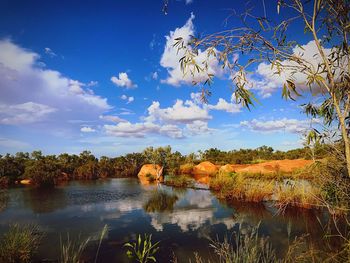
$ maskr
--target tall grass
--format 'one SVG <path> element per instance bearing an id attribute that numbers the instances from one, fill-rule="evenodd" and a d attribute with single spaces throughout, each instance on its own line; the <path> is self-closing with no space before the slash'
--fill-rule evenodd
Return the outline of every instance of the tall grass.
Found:
<path id="1" fill-rule="evenodd" d="M 210 246 L 218 258 L 217 262 L 228 263 L 253 263 L 257 262 L 266 263 L 273 263 L 278 262 L 275 252 L 267 238 L 259 237 L 258 234 L 258 227 L 254 227 L 248 233 L 244 234 L 239 230 L 234 236 L 234 242 L 229 242 L 226 237 L 223 242 L 217 240 L 211 240 Z"/>
<path id="2" fill-rule="evenodd" d="M 62 263 L 77 263 L 82 262 L 81 259 L 84 252 L 88 244 L 92 239 L 94 237 L 90 236 L 85 239 L 82 240 L 79 236 L 76 240 L 71 240 L 69 234 L 67 234 L 67 239 L 63 243 L 61 238 L 60 241 L 60 258 L 59 262 Z M 99 252 L 102 242 L 103 239 L 108 231 L 108 227 L 109 226 L 105 225 L 101 232 L 97 249 L 94 262 L 96 263 L 98 258 Z"/>
<path id="3" fill-rule="evenodd" d="M 12 224 L 7 233 L 5 233 L 1 240 L 0 245 L 0 262 L 15 263 L 21 263 L 30 262 L 37 251 L 39 245 L 42 238 L 42 234 L 40 234 L 36 225 L 29 225 L 21 226 L 17 224 Z"/>
<path id="4" fill-rule="evenodd" d="M 272 201 L 279 207 L 295 206 L 303 208 L 319 207 L 321 203 L 319 199 L 321 195 L 320 187 L 313 185 L 307 181 L 286 180 L 282 181 L 270 179 L 252 179 L 251 176 L 247 177 L 243 174 L 234 174 L 230 176 L 226 175 L 219 175 L 212 179 L 210 183 L 210 188 L 215 191 L 218 197 L 224 199 L 236 199 L 249 202 L 255 202 Z"/>
<path id="5" fill-rule="evenodd" d="M 210 184 L 210 188 L 217 192 L 219 198 L 232 199 L 237 199 L 245 201 L 254 202 L 261 202 L 266 200 L 270 200 L 273 193 L 274 187 L 274 181 L 268 180 L 253 180 L 245 178 L 243 174 L 234 174 L 231 176 L 223 175 L 219 175 L 211 180 Z"/>

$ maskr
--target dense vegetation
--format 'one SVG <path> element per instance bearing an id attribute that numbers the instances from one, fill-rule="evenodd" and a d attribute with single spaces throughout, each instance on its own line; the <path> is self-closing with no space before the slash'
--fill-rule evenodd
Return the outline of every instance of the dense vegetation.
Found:
<path id="1" fill-rule="evenodd" d="M 177 151 L 172 152 L 171 146 L 155 148 L 151 147 L 147 148 L 141 153 L 132 153 L 113 158 L 103 156 L 99 158 L 95 157 L 90 151 L 83 151 L 78 155 L 65 153 L 58 155 L 43 155 L 41 151 L 33 151 L 31 154 L 27 153 L 19 152 L 14 155 L 7 154 L 3 156 L 0 155 L 0 185 L 4 186 L 13 184 L 17 181 L 24 178 L 31 179 L 35 185 L 45 186 L 58 184 L 63 181 L 76 179 L 81 180 L 93 179 L 111 177 L 131 177 L 136 176 L 142 165 L 146 163 L 160 164 L 164 166 L 166 174 L 174 175 L 178 173 L 179 166 L 186 163 L 195 164 L 205 160 L 210 161 L 216 164 L 224 164 L 228 163 L 232 164 L 251 163 L 258 162 L 262 160 L 282 159 L 313 158 L 321 158 L 326 155 L 328 146 L 320 145 L 312 151 L 308 147 L 286 151 L 274 151 L 272 147 L 263 146 L 256 149 L 244 149 L 228 151 L 223 151 L 213 148 L 196 153 L 192 153 L 186 156 Z"/>

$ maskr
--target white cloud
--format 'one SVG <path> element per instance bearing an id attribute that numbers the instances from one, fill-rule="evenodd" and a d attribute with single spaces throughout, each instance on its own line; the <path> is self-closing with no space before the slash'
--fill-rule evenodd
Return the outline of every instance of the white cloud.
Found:
<path id="1" fill-rule="evenodd" d="M 193 3 L 193 0 L 185 0 L 186 5 Z"/>
<path id="2" fill-rule="evenodd" d="M 122 100 L 126 100 L 127 101 L 127 105 L 128 104 L 134 101 L 134 97 L 132 96 L 128 97 L 128 96 L 124 94 L 124 95 L 121 96 L 121 97 Z"/>
<path id="3" fill-rule="evenodd" d="M 275 92 L 282 88 L 287 79 L 290 79 L 294 81 L 298 90 L 302 92 L 305 91 L 309 92 L 309 87 L 306 86 L 307 80 L 307 74 L 296 69 L 291 67 L 297 66 L 297 62 L 286 60 L 281 62 L 282 65 L 280 74 L 276 74 L 276 68 L 272 69 L 271 65 L 264 62 L 259 64 L 255 74 L 249 78 L 249 82 L 250 82 L 252 86 L 251 88 L 257 90 L 260 96 L 267 98 L 271 96 Z M 292 50 L 294 55 L 303 59 L 307 61 L 311 64 L 315 71 L 317 71 L 318 67 L 322 62 L 322 60 L 319 55 L 317 47 L 315 41 L 311 41 L 301 47 L 297 46 Z M 324 48 L 324 51 L 327 57 L 331 53 L 331 49 Z M 318 90 L 314 90 L 314 94 L 320 91 Z M 326 80 L 326 75 L 324 75 L 324 76 Z"/>
<path id="4" fill-rule="evenodd" d="M 0 124 L 13 125 L 17 125 L 37 122 L 42 121 L 51 113 L 55 112 L 57 110 L 49 106 L 32 102 L 27 102 L 20 104 L 8 105 L 0 103 Z"/>
<path id="5" fill-rule="evenodd" d="M 119 123 L 120 122 L 127 122 L 126 120 L 121 118 L 117 116 L 111 115 L 102 115 L 98 117 L 103 120 L 105 120 L 111 122 Z"/>
<path id="6" fill-rule="evenodd" d="M 142 118 L 141 122 L 132 123 L 127 121 L 125 121 L 116 125 L 105 125 L 104 127 L 107 134 L 119 137 L 145 137 L 146 134 L 159 134 L 174 138 L 182 138 L 188 136 L 193 136 L 207 133 L 215 130 L 208 127 L 208 121 L 213 117 L 208 113 L 212 110 L 221 110 L 232 113 L 240 111 L 240 106 L 233 103 L 229 103 L 222 98 L 221 97 L 216 105 L 207 105 L 200 102 L 200 93 L 191 93 L 191 100 L 184 101 L 179 99 L 171 106 L 166 108 L 161 108 L 160 101 L 153 101 L 147 110 L 148 115 Z M 129 98 L 125 95 L 124 99 Z"/>
<path id="7" fill-rule="evenodd" d="M 104 125 L 104 128 L 107 134 L 117 137 L 145 137 L 146 135 L 151 133 L 164 135 L 173 138 L 179 138 L 183 137 L 182 131 L 177 126 L 173 125 L 166 125 L 162 126 L 150 122 L 138 123 L 122 122 L 115 125 Z"/>
<path id="8" fill-rule="evenodd" d="M 46 121 L 46 130 L 53 127 L 61 129 L 69 128 L 74 124 L 67 122 L 72 119 L 91 119 L 96 118 L 104 112 L 113 108 L 107 103 L 107 99 L 94 94 L 92 90 L 83 88 L 87 85 L 76 80 L 63 76 L 60 72 L 48 69 L 44 69 L 37 66 L 40 58 L 38 54 L 24 49 L 13 43 L 9 40 L 0 40 L 0 86 L 1 88 L 0 105 L 1 110 L 0 117 L 2 124 L 22 124 Z"/>
<path id="9" fill-rule="evenodd" d="M 208 128 L 208 123 L 204 121 L 198 120 L 197 120 L 192 123 L 186 124 L 186 127 L 189 132 L 193 135 L 202 134 L 209 132 L 211 129 Z"/>
<path id="10" fill-rule="evenodd" d="M 225 100 L 226 99 L 220 98 L 219 99 L 217 103 L 218 104 L 212 105 L 208 104 L 208 108 L 212 110 L 220 110 L 225 111 L 231 113 L 236 113 L 241 112 L 241 110 L 242 106 L 239 104 L 230 102 L 230 103 Z"/>
<path id="11" fill-rule="evenodd" d="M 220 76 L 224 73 L 221 67 L 220 67 L 217 59 L 212 56 L 208 56 L 208 52 L 199 50 L 198 55 L 194 58 L 198 65 L 203 65 L 202 62 L 208 61 L 208 69 L 203 71 L 199 73 L 195 72 L 192 74 L 189 72 L 184 73 L 181 69 L 179 60 L 185 55 L 184 50 L 178 50 L 174 45 L 176 42 L 176 38 L 182 37 L 185 44 L 187 44 L 192 36 L 196 34 L 195 33 L 193 22 L 194 16 L 192 13 L 191 16 L 188 20 L 185 25 L 170 32 L 168 36 L 166 36 L 166 43 L 160 62 L 161 66 L 167 69 L 169 77 L 161 82 L 171 85 L 176 86 L 183 84 L 192 84 L 193 80 L 194 81 L 198 82 L 207 80 L 207 73 L 213 74 L 216 76 Z"/>
<path id="12" fill-rule="evenodd" d="M 305 132 L 309 127 L 310 129 L 310 120 L 303 120 L 283 118 L 282 119 L 270 120 L 269 121 L 263 120 L 259 120 L 255 119 L 248 121 L 241 121 L 240 124 L 242 127 L 246 127 L 251 130 L 253 131 L 262 132 L 279 132 L 300 133 Z M 314 123 L 318 123 L 318 120 L 313 120 Z"/>
<path id="13" fill-rule="evenodd" d="M 160 103 L 157 101 L 153 101 L 151 106 L 148 109 L 148 115 L 149 113 L 148 120 L 158 120 L 169 123 L 191 123 L 197 120 L 206 121 L 212 118 L 206 109 L 196 104 L 195 102 L 188 100 L 184 102 L 181 100 L 176 100 L 175 104 L 171 107 L 165 108 L 164 109 L 160 108 Z"/>
<path id="14" fill-rule="evenodd" d="M 130 103 L 134 101 L 134 97 L 132 96 L 128 98 L 128 102 L 126 103 Z"/>
<path id="15" fill-rule="evenodd" d="M 58 55 L 51 50 L 53 49 L 51 49 L 47 47 L 44 49 L 45 53 L 46 54 L 51 57 L 54 57 Z"/>
<path id="16" fill-rule="evenodd" d="M 96 130 L 88 126 L 85 126 L 81 128 L 80 131 L 84 133 L 91 133 L 96 132 Z"/>
<path id="17" fill-rule="evenodd" d="M 158 71 L 157 73 L 156 71 L 152 73 L 152 78 L 153 80 L 157 80 L 158 78 Z"/>
<path id="18" fill-rule="evenodd" d="M 87 83 L 86 86 L 91 87 L 97 86 L 98 85 L 98 81 L 91 81 Z"/>
<path id="19" fill-rule="evenodd" d="M 111 81 L 117 86 L 122 87 L 124 87 L 128 89 L 136 88 L 138 86 L 130 80 L 127 74 L 128 73 L 122 72 L 120 73 L 119 73 L 118 77 L 114 76 L 111 77 Z"/>

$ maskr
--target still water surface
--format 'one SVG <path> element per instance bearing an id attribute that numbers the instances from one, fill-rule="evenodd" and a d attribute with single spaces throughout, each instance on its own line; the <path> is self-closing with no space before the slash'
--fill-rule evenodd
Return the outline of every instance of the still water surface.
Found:
<path id="1" fill-rule="evenodd" d="M 308 210 L 298 210 L 288 211 L 283 215 L 276 215 L 276 210 L 268 205 L 258 204 L 227 203 L 220 201 L 208 190 L 178 189 L 160 185 L 143 186 L 135 179 L 128 178 L 81 182 L 77 181 L 71 182 L 67 185 L 47 190 L 26 188 L 14 188 L 7 191 L 7 198 L 3 198 L 0 208 L 0 234 L 7 230 L 10 223 L 37 223 L 45 235 L 37 258 L 52 260 L 59 258 L 60 238 L 65 239 L 68 232 L 71 240 L 80 236 L 82 239 L 92 235 L 97 239 L 105 223 L 109 228 L 107 236 L 104 240 L 99 257 L 99 262 L 128 262 L 123 245 L 126 241 L 134 240 L 137 234 L 148 233 L 153 235 L 153 239 L 161 242 L 161 248 L 158 255 L 159 262 L 169 262 L 174 253 L 180 262 L 188 262 L 190 258 L 194 258 L 194 251 L 209 259 L 213 257 L 208 245 L 208 237 L 215 238 L 229 237 L 240 227 L 244 231 L 260 223 L 260 234 L 269 237 L 278 254 L 282 255 L 287 245 L 297 236 L 308 234 L 310 239 L 317 246 L 322 235 L 322 229 L 317 220 L 327 217 L 318 211 Z M 96 246 L 91 245 L 88 249 L 86 254 L 87 258 L 95 253 Z"/>

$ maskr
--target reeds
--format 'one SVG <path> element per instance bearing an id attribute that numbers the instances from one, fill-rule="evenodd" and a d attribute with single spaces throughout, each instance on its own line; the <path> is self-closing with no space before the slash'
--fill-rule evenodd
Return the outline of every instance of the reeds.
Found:
<path id="1" fill-rule="evenodd" d="M 0 262 L 15 263 L 30 262 L 37 251 L 42 237 L 36 225 L 28 225 L 22 226 L 15 224 L 11 225 L 7 233 L 5 233 L 1 240 L 0 245 Z"/>
<path id="2" fill-rule="evenodd" d="M 252 179 L 252 176 L 247 177 L 243 174 L 234 174 L 230 176 L 226 175 L 219 175 L 212 179 L 210 183 L 210 188 L 215 191 L 218 197 L 222 199 L 236 199 L 249 202 L 256 202 L 271 201 L 280 207 L 295 206 L 303 208 L 308 208 L 320 206 L 320 202 L 317 201 L 320 196 L 320 192 L 318 188 L 312 185 L 307 181 L 284 180 L 262 179 Z"/>
<path id="3" fill-rule="evenodd" d="M 63 243 L 61 237 L 60 240 L 60 258 L 59 262 L 62 263 L 77 263 L 81 262 L 81 259 L 84 252 L 88 244 L 92 239 L 92 235 L 82 240 L 79 236 L 76 240 L 71 240 L 69 234 L 67 234 L 67 238 L 65 242 Z M 96 263 L 98 258 L 99 252 L 102 242 L 103 239 L 108 231 L 108 227 L 109 226 L 105 225 L 100 234 L 100 236 L 98 246 L 96 251 L 95 258 L 94 262 Z"/>

